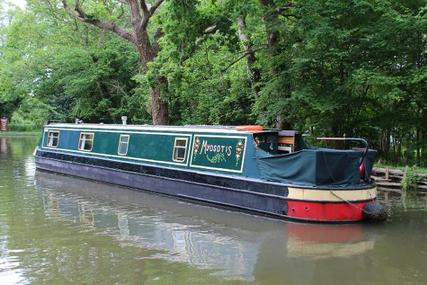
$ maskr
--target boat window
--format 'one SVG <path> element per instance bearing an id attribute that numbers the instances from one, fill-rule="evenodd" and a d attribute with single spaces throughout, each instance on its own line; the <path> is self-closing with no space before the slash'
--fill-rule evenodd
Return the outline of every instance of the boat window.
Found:
<path id="1" fill-rule="evenodd" d="M 48 135 L 47 146 L 50 147 L 57 147 L 59 143 L 59 131 L 48 131 Z"/>
<path id="2" fill-rule="evenodd" d="M 173 152 L 173 161 L 178 162 L 183 162 L 185 161 L 187 145 L 188 138 L 175 138 L 175 140 Z"/>
<path id="3" fill-rule="evenodd" d="M 129 142 L 130 136 L 128 135 L 120 135 L 118 149 L 118 155 L 127 155 Z"/>
<path id="4" fill-rule="evenodd" d="M 94 135 L 94 133 L 80 133 L 80 137 L 78 149 L 80 150 L 87 151 L 91 151 L 93 147 Z"/>
<path id="5" fill-rule="evenodd" d="M 254 140 L 257 147 L 267 152 L 275 154 L 277 153 L 277 142 L 278 138 L 277 137 L 277 133 L 256 133 L 258 134 L 254 134 Z"/>

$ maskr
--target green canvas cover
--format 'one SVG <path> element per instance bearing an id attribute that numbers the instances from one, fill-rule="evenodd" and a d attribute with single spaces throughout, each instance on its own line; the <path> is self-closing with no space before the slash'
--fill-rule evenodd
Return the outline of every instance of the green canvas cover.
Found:
<path id="1" fill-rule="evenodd" d="M 368 177 L 369 179 L 370 175 L 371 175 L 375 160 L 377 156 L 377 151 L 373 150 L 369 150 L 364 160 L 365 168 L 365 177 Z"/>
<path id="2" fill-rule="evenodd" d="M 360 186 L 367 183 L 361 180 L 359 170 L 360 162 L 363 156 L 363 152 L 351 150 L 337 150 L 331 149 L 319 148 L 317 149 L 305 149 L 290 154 L 282 155 L 270 155 L 264 151 L 261 152 L 257 151 L 257 160 L 262 180 L 263 179 L 271 181 L 314 187 L 324 186 L 343 187 Z M 371 170 L 376 153 L 370 150 L 365 159 L 365 170 L 368 178 Z"/>

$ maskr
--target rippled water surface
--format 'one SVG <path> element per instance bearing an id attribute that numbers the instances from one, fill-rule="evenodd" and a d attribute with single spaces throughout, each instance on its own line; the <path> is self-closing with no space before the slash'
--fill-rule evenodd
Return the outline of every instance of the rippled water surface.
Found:
<path id="1" fill-rule="evenodd" d="M 0 138 L 0 284 L 329 284 L 427 284 L 427 200 L 425 196 L 394 196 L 382 193 L 380 198 L 390 211 L 391 217 L 386 223 L 379 225 L 352 224 L 348 225 L 324 225 L 289 223 L 195 204 L 106 184 L 46 172 L 36 171 L 32 154 L 37 138 Z"/>

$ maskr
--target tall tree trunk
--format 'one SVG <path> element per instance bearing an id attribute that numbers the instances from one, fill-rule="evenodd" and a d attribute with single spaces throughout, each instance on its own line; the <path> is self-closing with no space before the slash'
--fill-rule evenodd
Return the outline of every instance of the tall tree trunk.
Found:
<path id="1" fill-rule="evenodd" d="M 420 133 L 420 129 L 417 125 L 416 130 L 416 164 L 419 165 L 420 165 L 421 153 L 420 145 L 421 145 L 420 137 L 421 137 Z"/>
<path id="2" fill-rule="evenodd" d="M 161 77 L 157 79 L 158 83 L 151 92 L 151 112 L 153 123 L 153 124 L 158 125 L 166 125 L 169 123 L 168 120 L 169 116 L 168 111 L 168 104 L 163 101 L 161 97 L 161 90 L 164 85 L 167 84 L 166 78 L 162 77 Z"/>
<path id="3" fill-rule="evenodd" d="M 384 156 L 386 160 L 389 160 L 390 143 L 390 131 L 387 129 L 386 128 L 384 135 L 384 144 L 383 142 L 384 148 Z"/>
<path id="4" fill-rule="evenodd" d="M 147 68 L 147 64 L 153 61 L 157 55 L 159 50 L 158 41 L 163 34 L 158 26 L 153 43 L 150 39 L 148 32 L 148 25 L 151 18 L 164 0 L 158 0 L 152 1 L 152 4 L 148 6 L 145 0 L 123 0 L 118 2 L 129 7 L 133 31 L 131 32 L 124 28 L 120 27 L 117 23 L 106 20 L 101 20 L 96 18 L 92 15 L 87 15 L 80 5 L 80 0 L 75 0 L 75 5 L 73 9 L 68 5 L 67 0 L 62 0 L 64 8 L 69 15 L 80 21 L 94 26 L 100 29 L 114 33 L 131 43 L 135 46 L 139 54 L 140 62 L 145 71 Z M 168 104 L 161 97 L 161 93 L 162 87 L 166 85 L 168 81 L 163 77 L 159 77 L 154 88 L 151 92 L 151 114 L 154 125 L 163 124 L 168 124 Z"/>
<path id="5" fill-rule="evenodd" d="M 267 34 L 267 42 L 266 42 L 271 58 L 279 54 L 278 44 L 280 40 L 280 32 L 279 28 L 280 26 L 280 22 L 279 15 L 294 6 L 291 2 L 278 7 L 276 5 L 274 0 L 259 0 L 261 4 L 264 8 L 264 14 L 263 19 L 265 27 Z M 279 129 L 288 129 L 292 128 L 291 124 L 284 119 L 283 113 L 277 113 L 275 121 L 275 127 Z M 271 72 L 273 76 L 277 75 L 278 71 L 273 67 Z"/>
<path id="6" fill-rule="evenodd" d="M 167 84 L 167 79 L 161 76 L 156 79 L 156 84 L 150 92 L 150 111 L 152 118 L 153 125 L 166 125 L 169 123 L 169 119 L 168 104 L 163 100 L 161 96 L 162 90 Z M 145 30 L 137 37 L 137 46 L 140 57 L 140 60 L 144 70 L 147 70 L 147 64 L 153 61 L 156 57 L 159 51 L 159 48 L 156 41 L 153 46 L 150 42 L 148 34 Z M 155 36 L 155 40 L 157 40 L 159 36 L 160 30 L 158 30 Z"/>
<path id="7" fill-rule="evenodd" d="M 420 138 L 421 144 L 420 149 L 421 147 L 420 161 L 420 165 L 421 167 L 425 167 L 426 163 L 425 161 L 426 145 L 426 139 L 425 141 L 426 135 L 424 134 L 426 134 L 424 129 L 422 126 L 421 130 L 421 134 Z"/>
<path id="8" fill-rule="evenodd" d="M 264 15 L 264 23 L 266 28 L 267 34 L 267 44 L 271 52 L 277 52 L 277 43 L 279 42 L 280 36 L 279 25 L 280 27 L 279 17 L 280 13 L 292 7 L 291 3 L 286 4 L 281 7 L 276 7 L 274 0 L 260 0 L 260 2 L 264 7 L 265 12 Z"/>
<path id="9" fill-rule="evenodd" d="M 397 143 L 397 148 L 395 161 L 396 163 L 400 163 L 401 161 L 402 156 L 403 158 L 402 147 L 402 140 L 403 139 L 399 138 L 396 143 Z"/>
<path id="10" fill-rule="evenodd" d="M 239 37 L 243 45 L 244 50 L 247 60 L 248 69 L 249 73 L 251 79 L 252 87 L 257 97 L 260 91 L 260 87 L 259 85 L 261 78 L 261 74 L 259 69 L 255 66 L 256 60 L 255 52 L 254 52 L 251 40 L 247 30 L 246 21 L 246 16 L 242 13 L 237 17 L 237 21 L 238 31 Z"/>

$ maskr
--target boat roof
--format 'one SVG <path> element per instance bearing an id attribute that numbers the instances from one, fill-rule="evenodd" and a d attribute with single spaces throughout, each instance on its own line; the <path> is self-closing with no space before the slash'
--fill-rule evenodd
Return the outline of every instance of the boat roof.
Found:
<path id="1" fill-rule="evenodd" d="M 46 128 L 68 128 L 89 129 L 124 130 L 136 130 L 167 131 L 174 131 L 201 132 L 224 133 L 247 134 L 259 133 L 268 132 L 276 132 L 278 131 L 273 129 L 251 130 L 247 130 L 239 126 L 210 125 L 187 125 L 181 126 L 159 125 L 139 125 L 125 124 L 127 125 L 119 124 L 105 124 L 101 123 L 97 124 L 91 123 L 50 123 L 43 126 Z"/>

